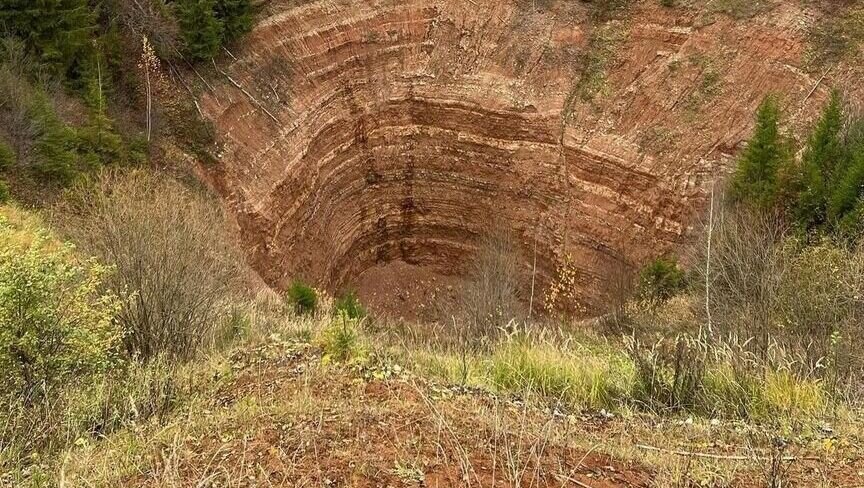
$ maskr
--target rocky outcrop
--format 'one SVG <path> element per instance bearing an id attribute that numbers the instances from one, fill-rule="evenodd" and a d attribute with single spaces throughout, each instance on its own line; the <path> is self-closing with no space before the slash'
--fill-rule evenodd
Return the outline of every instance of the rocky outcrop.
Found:
<path id="1" fill-rule="evenodd" d="M 404 262 L 444 277 L 458 275 L 481 235 L 495 225 L 511 229 L 528 257 L 536 251 L 539 282 L 547 286 L 566 262 L 575 268 L 574 297 L 589 308 L 596 305 L 609 270 L 614 263 L 635 265 L 684 241 L 705 204 L 706 190 L 729 166 L 730 158 L 747 135 L 755 107 L 766 92 L 783 92 L 785 106 L 804 125 L 823 101 L 830 84 L 849 85 L 854 73 L 837 70 L 809 96 L 820 75 L 803 70 L 805 28 L 814 15 L 796 2 L 781 2 L 767 13 L 743 21 L 699 7 L 667 9 L 652 1 L 637 2 L 611 19 L 598 18 L 595 4 L 574 1 L 482 0 L 324 0 L 305 2 L 275 0 L 265 5 L 261 21 L 243 43 L 215 63 L 213 77 L 200 99 L 203 113 L 214 122 L 222 142 L 218 166 L 210 170 L 238 219 L 252 264 L 271 285 L 279 286 L 298 274 L 330 289 L 363 282 L 364 273 L 390 262 Z M 526 274 L 531 271 L 533 259 L 525 259 Z"/>

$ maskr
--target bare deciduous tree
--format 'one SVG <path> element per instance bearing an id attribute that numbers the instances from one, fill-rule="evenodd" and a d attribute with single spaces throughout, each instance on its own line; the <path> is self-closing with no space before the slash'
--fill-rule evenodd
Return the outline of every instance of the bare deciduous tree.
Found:
<path id="1" fill-rule="evenodd" d="M 115 266 L 116 270 L 108 282 L 113 289 L 131 294 L 118 318 L 128 331 L 127 344 L 132 352 L 146 358 L 164 354 L 185 359 L 214 340 L 222 313 L 226 311 L 240 275 L 241 256 L 226 230 L 226 219 L 218 203 L 203 191 L 190 189 L 169 177 L 144 171 L 128 172 L 107 172 L 98 179 L 93 189 L 82 190 L 72 206 L 72 217 L 64 216 L 68 232 L 88 252 Z"/>

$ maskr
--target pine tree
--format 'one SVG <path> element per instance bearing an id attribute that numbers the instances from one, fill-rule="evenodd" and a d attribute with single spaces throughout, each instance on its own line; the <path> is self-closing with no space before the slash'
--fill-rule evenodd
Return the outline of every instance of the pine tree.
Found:
<path id="1" fill-rule="evenodd" d="M 21 38 L 25 43 L 29 51 L 37 56 L 39 60 L 52 68 L 58 76 L 74 74 L 91 53 L 90 39 L 96 28 L 94 11 L 88 4 L 87 0 L 3 0 L 0 4 L 0 30 L 3 34 Z"/>
<path id="2" fill-rule="evenodd" d="M 801 226 L 805 229 L 810 229 L 824 225 L 827 221 L 826 208 L 838 174 L 843 175 L 847 165 L 845 161 L 841 135 L 843 124 L 843 112 L 841 98 L 838 92 L 834 90 L 829 102 L 808 141 L 802 160 L 802 177 L 803 190 L 797 203 L 797 215 Z"/>
<path id="3" fill-rule="evenodd" d="M 224 28 L 221 21 L 216 17 L 215 8 L 216 0 L 180 0 L 177 4 L 177 16 L 185 46 L 185 53 L 194 60 L 205 60 L 216 55 L 221 46 Z"/>
<path id="4" fill-rule="evenodd" d="M 33 168 L 40 177 L 63 184 L 71 183 L 77 174 L 77 156 L 74 151 L 75 139 L 73 131 L 58 118 L 45 92 L 36 92 L 34 96 L 28 111 L 36 130 L 36 136 L 33 147 Z"/>
<path id="5" fill-rule="evenodd" d="M 109 83 L 107 73 L 103 71 L 100 59 L 97 55 L 95 71 L 89 76 L 84 100 L 89 110 L 89 116 L 87 124 L 78 130 L 79 147 L 89 165 L 96 166 L 121 162 L 124 158 L 124 142 L 114 129 L 113 122 L 107 112 L 106 90 Z"/>
<path id="6" fill-rule="evenodd" d="M 827 218 L 832 225 L 845 228 L 845 233 L 850 233 L 850 222 L 857 226 L 862 205 L 861 198 L 864 193 L 864 118 L 860 118 L 851 123 L 843 138 L 842 159 L 843 171 L 839 172 L 835 182 L 831 186 L 831 192 L 827 207 Z"/>
<path id="7" fill-rule="evenodd" d="M 224 29 L 223 39 L 227 43 L 235 41 L 250 30 L 252 26 L 251 4 L 249 0 L 216 0 L 215 13 L 217 18 L 223 23 Z"/>
<path id="8" fill-rule="evenodd" d="M 778 202 L 778 172 L 787 165 L 790 160 L 789 146 L 780 134 L 779 127 L 780 114 L 776 98 L 768 96 L 761 103 L 757 112 L 755 130 L 739 163 L 732 184 L 732 196 L 736 201 L 753 204 L 763 208 L 770 208 Z"/>

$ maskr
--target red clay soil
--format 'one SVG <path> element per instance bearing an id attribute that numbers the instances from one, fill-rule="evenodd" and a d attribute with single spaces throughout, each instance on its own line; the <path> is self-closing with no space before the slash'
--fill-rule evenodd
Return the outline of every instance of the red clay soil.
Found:
<path id="1" fill-rule="evenodd" d="M 182 446 L 170 449 L 183 455 L 169 463 L 179 474 L 182 486 L 323 486 L 382 487 L 393 486 L 462 487 L 569 486 L 599 488 L 648 487 L 651 473 L 641 467 L 597 453 L 579 450 L 560 444 L 560 433 L 573 430 L 563 419 L 551 423 L 541 412 L 501 403 L 495 406 L 489 398 L 470 394 L 458 395 L 407 379 L 364 380 L 338 369 L 305 377 L 304 371 L 321 358 L 312 356 L 267 365 L 257 364 L 247 368 L 219 394 L 216 408 L 228 410 L 252 397 L 259 404 L 284 402 L 295 406 L 268 410 L 266 414 L 220 424 L 202 438 L 187 439 Z M 158 486 L 158 474 L 166 469 L 166 454 L 156 455 L 153 471 L 131 478 L 124 486 Z M 308 397 L 291 404 L 301 390 Z"/>
<path id="2" fill-rule="evenodd" d="M 378 315 L 388 315 L 391 319 L 429 322 L 439 319 L 442 310 L 448 310 L 448 305 L 455 303 L 459 281 L 453 274 L 438 273 L 429 268 L 410 264 L 400 261 L 394 261 L 367 269 L 355 280 L 361 302 Z"/>
<path id="3" fill-rule="evenodd" d="M 629 437 L 629 428 L 603 416 L 561 416 L 485 393 L 461 390 L 428 383 L 408 375 L 373 380 L 374 370 L 318 367 L 321 358 L 313 349 L 285 354 L 238 356 L 236 378 L 221 389 L 208 412 L 235 412 L 213 423 L 204 436 L 184 438 L 181 445 L 167 446 L 152 455 L 152 469 L 126 481 L 123 486 L 163 486 L 160 474 L 170 470 L 178 474 L 171 479 L 180 486 L 379 487 L 417 486 L 436 487 L 550 487 L 613 488 L 657 486 L 652 468 L 604 455 L 600 449 L 578 449 L 579 440 L 588 435 Z M 824 462 L 805 453 L 789 452 L 802 458 L 792 464 L 785 478 L 790 487 L 832 486 L 854 488 L 864 486 L 864 461 L 861 457 L 827 458 Z M 764 474 L 757 467 L 740 472 L 729 487 L 760 488 L 766 486 Z"/>

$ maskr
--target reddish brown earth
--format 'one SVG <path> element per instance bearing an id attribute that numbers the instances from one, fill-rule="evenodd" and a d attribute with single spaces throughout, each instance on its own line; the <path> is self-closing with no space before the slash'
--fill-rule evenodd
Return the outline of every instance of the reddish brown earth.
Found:
<path id="1" fill-rule="evenodd" d="M 668 453 L 639 460 L 646 452 L 631 448 L 650 439 L 652 430 L 666 433 L 661 448 L 725 455 L 753 455 L 730 423 L 727 434 L 716 433 L 714 446 L 673 419 L 648 418 L 649 425 L 640 425 L 640 420 L 540 408 L 509 397 L 432 382 L 404 372 L 392 375 L 392 370 L 321 366 L 320 352 L 310 346 L 288 347 L 283 343 L 239 352 L 232 358 L 233 372 L 211 402 L 178 422 L 196 427 L 191 431 L 172 432 L 146 450 L 147 469 L 139 469 L 119 486 L 140 487 L 186 486 L 215 487 L 380 487 L 423 486 L 432 488 L 469 487 L 526 487 L 633 488 L 695 486 L 758 488 L 767 486 L 763 462 L 741 463 L 721 459 L 715 469 L 730 473 L 724 482 L 700 477 L 699 461 Z M 798 459 L 784 467 L 783 486 L 807 488 L 815 486 L 864 487 L 864 460 L 859 456 L 829 454 L 814 447 L 793 446 L 785 453 Z M 609 453 L 616 448 L 632 449 L 629 460 Z M 679 468 L 672 480 L 662 472 Z M 727 435 L 736 440 L 731 444 L 722 441 Z"/>
<path id="2" fill-rule="evenodd" d="M 664 8 L 655 0 L 636 1 L 612 20 L 598 20 L 592 3 L 576 1 L 438 0 L 265 1 L 260 22 L 240 46 L 216 61 L 217 70 L 201 98 L 202 111 L 214 122 L 223 145 L 211 175 L 237 217 L 252 264 L 269 284 L 279 287 L 297 275 L 329 289 L 372 282 L 395 304 L 401 282 L 381 283 L 378 269 L 398 261 L 444 279 L 458 275 L 481 235 L 495 225 L 513 230 L 525 254 L 524 273 L 529 275 L 536 238 L 540 287 L 550 284 L 566 261 L 575 265 L 574 297 L 589 309 L 598 305 L 601 286 L 613 264 L 634 266 L 685 241 L 697 224 L 709 187 L 728 171 L 732 158 L 750 132 L 753 111 L 767 92 L 782 93 L 785 109 L 796 128 L 810 123 L 833 85 L 846 89 L 851 100 L 862 94 L 860 64 L 837 65 L 810 95 L 823 70 L 806 68 L 808 31 L 821 14 L 808 1 L 784 0 L 752 18 L 739 19 L 709 10 L 709 2 L 693 0 L 688 7 Z"/>

